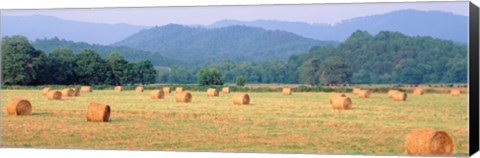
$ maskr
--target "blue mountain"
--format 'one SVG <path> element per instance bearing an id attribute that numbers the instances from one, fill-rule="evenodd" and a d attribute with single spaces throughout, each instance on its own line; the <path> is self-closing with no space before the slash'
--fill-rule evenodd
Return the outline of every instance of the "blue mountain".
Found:
<path id="1" fill-rule="evenodd" d="M 30 16 L 1 16 L 1 22 L 2 36 L 21 35 L 25 36 L 31 40 L 56 37 L 71 40 L 78 42 L 86 42 L 92 44 L 110 44 L 121 40 L 139 31 L 149 27 L 143 26 L 137 26 L 126 24 L 116 24 L 114 25 L 98 23 L 81 22 L 77 21 L 66 20 L 50 16 L 34 15 Z"/>
<path id="2" fill-rule="evenodd" d="M 351 19 L 342 21 L 334 25 L 324 24 L 311 24 L 300 22 L 292 22 L 269 20 L 241 21 L 233 20 L 222 20 L 208 26 L 206 27 L 214 28 L 218 28 L 237 25 L 256 27 L 263 28 L 269 30 L 278 30 L 291 32 L 305 37 L 320 40 L 324 40 L 343 41 L 348 38 L 351 34 L 357 30 L 365 30 L 372 34 L 376 34 L 381 31 L 397 31 L 407 35 L 416 36 L 429 36 L 442 39 L 451 40 L 460 43 L 467 43 L 468 39 L 468 17 L 445 12 L 435 11 L 401 10 L 384 14 L 361 17 Z"/>

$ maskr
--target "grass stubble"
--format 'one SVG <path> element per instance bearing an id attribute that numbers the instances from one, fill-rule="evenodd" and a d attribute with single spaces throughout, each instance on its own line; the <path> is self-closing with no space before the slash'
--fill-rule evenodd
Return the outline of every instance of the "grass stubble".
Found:
<path id="1" fill-rule="evenodd" d="M 2 90 L 2 145 L 6 147 L 69 148 L 94 149 L 154 150 L 243 152 L 295 153 L 346 154 L 405 155 L 404 139 L 411 129 L 420 128 L 429 128 L 448 131 L 455 142 L 454 155 L 468 156 L 468 95 L 453 97 L 443 94 L 409 95 L 407 101 L 403 102 L 390 100 L 386 94 L 374 93 L 368 99 L 361 99 L 351 93 L 346 94 L 352 99 L 353 105 L 351 110 L 334 110 L 329 103 L 329 93 L 295 93 L 289 97 L 277 92 L 250 92 L 251 105 L 233 105 L 232 100 L 233 93 L 222 94 L 218 97 L 207 97 L 206 92 L 192 92 L 193 99 L 191 103 L 176 103 L 174 93 L 164 95 L 166 99 L 154 100 L 150 99 L 150 90 L 140 93 L 132 91 L 116 92 L 112 90 L 97 90 L 91 93 L 83 93 L 78 97 L 66 97 L 59 101 L 49 101 L 42 95 L 40 90 Z M 86 122 L 86 110 L 91 101 L 111 105 L 112 112 L 108 123 Z M 32 116 L 11 116 L 6 113 L 5 104 L 14 97 L 23 97 L 32 103 Z"/>

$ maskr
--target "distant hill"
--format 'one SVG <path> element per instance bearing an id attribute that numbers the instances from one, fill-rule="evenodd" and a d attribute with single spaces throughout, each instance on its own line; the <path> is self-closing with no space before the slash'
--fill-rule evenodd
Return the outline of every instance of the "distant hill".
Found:
<path id="1" fill-rule="evenodd" d="M 300 22 L 292 22 L 269 20 L 241 21 L 231 20 L 225 20 L 219 21 L 206 27 L 213 28 L 218 28 L 236 25 L 258 27 L 270 30 L 279 30 L 291 32 L 305 37 L 320 40 L 345 41 L 355 30 L 365 30 L 373 34 L 377 34 L 381 31 L 397 31 L 407 35 L 411 35 L 430 36 L 442 39 L 451 40 L 461 43 L 468 43 L 468 17 L 444 12 L 435 11 L 401 10 L 383 14 L 356 18 L 343 21 L 335 25 L 321 24 L 311 24 Z"/>
<path id="2" fill-rule="evenodd" d="M 39 39 L 32 42 L 32 44 L 35 48 L 43 51 L 47 53 L 51 53 L 54 49 L 59 48 L 67 48 L 71 49 L 75 52 L 79 52 L 85 49 L 90 49 L 94 50 L 103 58 L 105 58 L 107 54 L 113 52 L 117 52 L 127 60 L 131 61 L 150 60 L 156 66 L 169 66 L 177 64 L 182 64 L 181 62 L 168 58 L 158 54 L 136 49 L 120 46 L 108 46 L 96 44 L 89 44 L 84 42 L 80 42 L 68 41 L 63 39 L 55 38 L 49 39 Z"/>
<path id="3" fill-rule="evenodd" d="M 22 35 L 31 40 L 58 37 L 63 39 L 74 40 L 72 41 L 100 44 L 110 44 L 121 40 L 143 29 L 149 27 L 143 26 L 137 26 L 125 24 L 118 24 L 112 25 L 108 24 L 83 22 L 66 20 L 50 16 L 35 15 L 31 16 L 2 16 L 2 22 L 1 26 L 3 35 L 1 36 Z"/>
<path id="4" fill-rule="evenodd" d="M 423 36 L 408 36 L 398 32 L 382 31 L 377 34 L 373 35 L 365 31 L 355 31 L 348 39 L 341 43 L 336 47 L 321 47 L 313 48 L 307 53 L 292 56 L 288 62 L 299 72 L 291 72 L 292 76 L 297 76 L 294 74 L 301 74 L 302 68 L 310 66 L 314 63 L 322 63 L 330 60 L 336 58 L 347 63 L 352 73 L 350 83 L 361 84 L 413 84 L 436 83 L 446 84 L 459 83 L 467 83 L 468 71 L 468 49 L 466 44 L 458 44 L 451 41 Z M 315 73 L 305 72 L 308 77 Z M 318 76 L 313 79 L 318 79 Z"/>
<path id="5" fill-rule="evenodd" d="M 328 42 L 315 40 L 303 37 L 290 32 L 280 31 L 270 31 L 260 28 L 241 26 L 234 26 L 210 29 L 198 27 L 192 27 L 173 24 L 143 30 L 121 41 L 114 44 L 114 46 L 124 46 L 158 53 L 164 56 L 195 65 L 199 65 L 209 62 L 219 62 L 228 59 L 236 61 L 249 61 L 260 62 L 272 59 L 286 60 L 289 56 L 307 51 L 314 46 L 323 46 L 327 44 L 335 44 L 335 42 Z"/>

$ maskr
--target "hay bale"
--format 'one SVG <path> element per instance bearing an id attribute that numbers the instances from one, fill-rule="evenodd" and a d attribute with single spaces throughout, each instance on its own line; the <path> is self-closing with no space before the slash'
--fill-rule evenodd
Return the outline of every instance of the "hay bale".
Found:
<path id="1" fill-rule="evenodd" d="M 223 87 L 222 89 L 222 93 L 230 93 L 230 87 Z"/>
<path id="2" fill-rule="evenodd" d="M 187 103 L 192 101 L 192 96 L 190 92 L 186 91 L 182 92 L 179 92 L 175 94 L 177 104 L 179 102 Z"/>
<path id="3" fill-rule="evenodd" d="M 398 91 L 393 94 L 392 95 L 392 99 L 398 101 L 406 101 L 407 97 L 407 93 Z"/>
<path id="4" fill-rule="evenodd" d="M 370 91 L 366 90 L 360 90 L 358 91 L 357 92 L 357 96 L 360 98 L 369 98 L 370 94 L 371 94 Z"/>
<path id="5" fill-rule="evenodd" d="M 451 89 L 451 91 L 450 95 L 453 96 L 460 96 L 461 93 L 460 89 Z"/>
<path id="6" fill-rule="evenodd" d="M 292 92 L 291 88 L 288 88 L 286 87 L 282 89 L 282 94 L 285 95 L 291 95 L 292 93 Z"/>
<path id="7" fill-rule="evenodd" d="M 414 89 L 413 92 L 414 95 L 423 95 L 424 93 L 424 92 L 423 88 L 420 88 L 418 87 Z"/>
<path id="8" fill-rule="evenodd" d="M 45 94 L 49 93 L 47 92 L 54 89 L 51 88 L 46 88 L 42 89 L 42 95 L 45 96 L 47 95 Z"/>
<path id="9" fill-rule="evenodd" d="M 333 92 L 332 94 L 331 92 L 329 99 L 329 103 L 332 104 L 332 102 L 333 98 L 340 97 L 345 97 L 347 96 L 343 93 L 339 93 Z"/>
<path id="10" fill-rule="evenodd" d="M 164 92 L 161 90 L 153 90 L 150 94 L 150 98 L 153 99 L 163 99 L 164 97 Z"/>
<path id="11" fill-rule="evenodd" d="M 61 92 L 63 97 L 71 97 L 75 96 L 75 91 L 73 89 L 67 88 L 65 90 L 64 88 Z"/>
<path id="12" fill-rule="evenodd" d="M 212 97 L 220 96 L 219 95 L 219 93 L 217 89 L 213 88 L 209 88 L 207 91 L 207 96 Z"/>
<path id="13" fill-rule="evenodd" d="M 233 97 L 233 104 L 238 105 L 248 105 L 250 102 L 250 98 L 248 94 L 246 93 L 235 93 Z"/>
<path id="14" fill-rule="evenodd" d="M 184 92 L 184 91 L 183 87 L 176 87 L 175 92 L 176 93 L 180 93 Z"/>
<path id="15" fill-rule="evenodd" d="M 74 97 L 75 96 L 80 96 L 80 90 L 81 92 L 80 88 L 75 88 L 73 89 L 75 93 Z"/>
<path id="16" fill-rule="evenodd" d="M 122 87 L 120 86 L 115 86 L 114 91 L 121 92 L 122 92 Z"/>
<path id="17" fill-rule="evenodd" d="M 32 108 L 31 103 L 27 100 L 19 98 L 17 98 L 10 100 L 7 104 L 7 111 L 9 115 L 31 115 Z"/>
<path id="18" fill-rule="evenodd" d="M 82 91 L 80 92 L 92 92 L 93 91 L 91 87 L 92 86 L 82 86 L 80 90 Z"/>
<path id="19" fill-rule="evenodd" d="M 406 136 L 405 147 L 407 155 L 430 156 L 448 156 L 452 154 L 454 150 L 454 143 L 452 139 L 448 133 L 444 131 L 438 131 L 428 128 L 423 129 L 415 129 L 411 130 L 409 134 Z"/>
<path id="20" fill-rule="evenodd" d="M 111 110 L 109 105 L 101 104 L 93 102 L 91 102 L 87 110 L 87 115 L 86 113 L 87 121 L 100 122 L 108 122 L 109 120 Z"/>
<path id="21" fill-rule="evenodd" d="M 352 103 L 351 99 L 345 96 L 340 96 L 332 98 L 332 102 L 331 104 L 334 110 L 335 109 L 341 109 L 345 110 L 347 109 L 351 109 Z"/>
<path id="22" fill-rule="evenodd" d="M 163 87 L 163 92 L 166 94 L 170 94 L 171 92 L 171 88 L 169 87 Z"/>
<path id="23" fill-rule="evenodd" d="M 391 97 L 396 93 L 401 91 L 395 90 L 389 90 L 387 94 L 389 98 L 393 98 Z"/>
<path id="24" fill-rule="evenodd" d="M 46 96 L 48 100 L 58 100 L 62 99 L 62 93 L 60 91 L 54 90 L 52 90 L 48 92 Z"/>
<path id="25" fill-rule="evenodd" d="M 352 93 L 356 95 L 358 94 L 358 91 L 362 90 L 359 88 L 353 88 Z"/>
<path id="26" fill-rule="evenodd" d="M 141 86 L 139 86 L 135 88 L 135 92 L 143 92 L 144 90 L 145 89 Z"/>

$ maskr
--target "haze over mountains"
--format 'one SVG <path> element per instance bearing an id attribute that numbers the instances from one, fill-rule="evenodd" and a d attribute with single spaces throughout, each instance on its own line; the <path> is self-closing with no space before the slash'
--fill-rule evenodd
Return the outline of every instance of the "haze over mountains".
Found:
<path id="1" fill-rule="evenodd" d="M 303 53 L 316 46 L 324 46 L 330 44 L 336 45 L 342 42 L 357 30 L 365 30 L 374 35 L 381 31 L 395 31 L 412 36 L 429 36 L 465 44 L 468 39 L 468 17 L 444 12 L 432 11 L 401 10 L 385 14 L 354 18 L 334 25 L 320 24 L 310 24 L 302 22 L 292 22 L 268 20 L 258 20 L 249 22 L 232 20 L 222 20 L 207 26 L 193 25 L 188 26 L 175 24 L 151 27 L 122 24 L 112 25 L 108 24 L 92 23 L 65 20 L 54 17 L 37 15 L 31 16 L 2 16 L 2 36 L 22 35 L 35 42 L 33 44 L 41 50 L 51 52 L 53 48 L 62 47 L 67 47 L 77 51 L 88 48 L 93 49 L 103 55 L 112 51 L 118 52 L 129 60 L 135 61 L 149 59 L 157 66 L 168 66 L 184 64 L 191 66 L 199 66 L 206 63 L 213 63 L 225 60 L 259 62 L 278 59 L 285 61 L 291 56 Z"/>
<path id="2" fill-rule="evenodd" d="M 386 14 L 361 17 L 343 21 L 335 25 L 321 24 L 310 24 L 302 22 L 290 22 L 270 20 L 241 21 L 233 20 L 221 20 L 207 27 L 216 28 L 237 25 L 257 27 L 263 28 L 269 30 L 282 30 L 298 34 L 308 38 L 320 40 L 344 41 L 347 37 L 357 30 L 364 30 L 370 32 L 368 33 L 376 34 L 381 31 L 396 31 L 401 32 L 407 35 L 411 35 L 430 36 L 443 39 L 450 40 L 461 43 L 467 43 L 468 37 L 468 17 L 444 12 L 436 11 L 399 10 L 401 11 L 390 12 Z"/>
<path id="3" fill-rule="evenodd" d="M 86 42 L 92 44 L 100 44 L 107 45 L 121 40 L 141 30 L 150 27 L 144 26 L 138 26 L 126 24 L 116 24 L 114 25 L 98 23 L 81 22 L 77 21 L 66 20 L 51 16 L 35 15 L 30 16 L 1 16 L 1 30 L 2 36 L 22 35 L 31 40 L 57 37 L 63 39 L 72 40 L 78 42 Z"/>
<path id="4" fill-rule="evenodd" d="M 310 24 L 303 22 L 293 22 L 270 20 L 241 21 L 225 19 L 204 27 L 207 28 L 218 28 L 235 25 L 258 27 L 270 30 L 280 30 L 294 33 L 309 38 L 320 40 L 340 42 L 344 40 L 352 33 L 357 30 L 365 30 L 373 34 L 383 31 L 397 31 L 409 35 L 431 36 L 437 38 L 449 40 L 460 43 L 467 43 L 468 38 L 468 17 L 445 12 L 435 11 L 400 10 L 384 14 L 361 17 L 343 21 L 335 25 L 321 24 Z M 142 30 L 151 28 L 151 26 L 138 26 L 126 24 L 118 24 L 114 25 L 97 23 L 91 23 L 67 20 L 49 16 L 34 15 L 32 16 L 2 16 L 2 36 L 19 34 L 23 35 L 32 40 L 39 38 L 51 38 L 55 37 L 80 42 L 85 42 L 93 44 L 111 44 L 122 40 Z M 201 25 L 195 25 L 196 28 Z M 321 16 L 329 16 L 327 15 L 318 15 Z"/>
<path id="5" fill-rule="evenodd" d="M 31 41 L 32 46 L 44 52 L 49 53 L 53 52 L 56 48 L 68 48 L 75 52 L 80 52 L 86 49 L 90 49 L 94 50 L 104 59 L 110 52 L 115 52 L 122 56 L 129 61 L 137 62 L 143 60 L 150 60 L 154 65 L 159 66 L 170 66 L 176 64 L 183 64 L 182 62 L 160 55 L 160 54 L 122 46 L 114 46 L 94 44 L 89 44 L 84 42 L 80 42 L 68 41 L 63 39 L 53 38 L 47 39 L 38 39 L 32 42 Z"/>
<path id="6" fill-rule="evenodd" d="M 158 53 L 164 56 L 167 56 L 177 60 L 182 60 L 189 63 L 200 64 L 207 62 L 219 62 L 228 59 L 239 61 L 249 61 L 260 62 L 272 59 L 286 60 L 289 56 L 307 51 L 314 46 L 322 46 L 336 43 L 315 40 L 307 38 L 291 33 L 283 31 L 269 31 L 261 28 L 241 26 L 233 26 L 209 29 L 198 27 L 191 27 L 173 24 L 169 24 L 164 26 L 143 30 L 119 42 L 114 44 L 114 46 L 124 46 Z"/>

